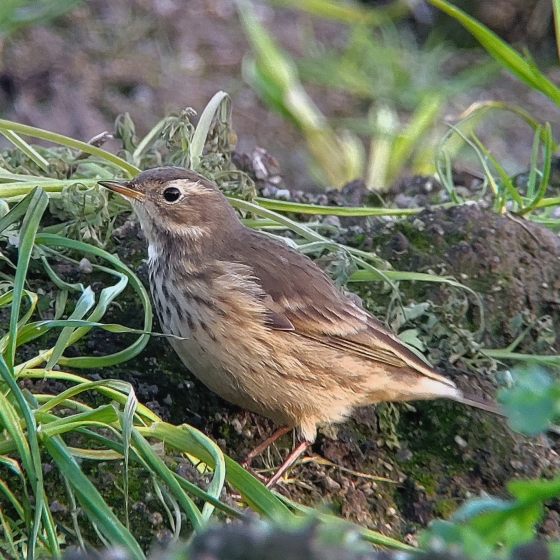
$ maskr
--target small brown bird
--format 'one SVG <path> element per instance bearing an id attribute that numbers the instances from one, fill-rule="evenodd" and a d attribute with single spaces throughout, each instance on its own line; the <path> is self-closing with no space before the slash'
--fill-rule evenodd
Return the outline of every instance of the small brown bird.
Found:
<path id="1" fill-rule="evenodd" d="M 228 401 L 267 417 L 287 428 L 296 428 L 302 442 L 291 455 L 289 465 L 315 439 L 318 425 L 342 421 L 356 407 L 384 401 L 404 401 L 442 397 L 465 402 L 465 398 L 453 382 L 438 374 L 404 344 L 377 319 L 340 292 L 328 276 L 308 258 L 285 244 L 244 226 L 227 200 L 215 185 L 197 173 L 175 166 L 144 171 L 128 182 L 104 181 L 100 184 L 130 199 L 148 241 L 150 286 L 155 307 L 164 331 L 177 337 L 168 340 L 186 366 L 210 389 Z"/>

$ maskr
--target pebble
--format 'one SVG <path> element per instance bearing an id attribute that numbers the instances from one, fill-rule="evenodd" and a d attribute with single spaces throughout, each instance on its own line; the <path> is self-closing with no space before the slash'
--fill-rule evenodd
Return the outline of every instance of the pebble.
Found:
<path id="1" fill-rule="evenodd" d="M 93 267 L 91 263 L 88 259 L 84 257 L 80 260 L 79 264 L 79 268 L 82 273 L 87 274 L 91 274 L 93 271 Z"/>
<path id="2" fill-rule="evenodd" d="M 284 200 L 290 200 L 291 196 L 290 190 L 286 189 L 277 189 L 276 193 L 274 194 L 274 198 Z"/>
<path id="3" fill-rule="evenodd" d="M 341 226 L 340 218 L 338 216 L 332 215 L 327 215 L 329 216 L 325 216 L 322 222 L 325 225 L 332 226 L 336 228 L 340 228 Z"/>

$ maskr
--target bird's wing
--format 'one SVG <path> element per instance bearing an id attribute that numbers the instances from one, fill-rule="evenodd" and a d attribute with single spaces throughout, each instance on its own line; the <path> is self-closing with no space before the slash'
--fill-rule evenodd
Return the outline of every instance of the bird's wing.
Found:
<path id="1" fill-rule="evenodd" d="M 265 293 L 264 304 L 267 309 L 266 324 L 272 329 L 288 331 L 312 339 L 330 347 L 394 367 L 407 367 L 427 376 L 451 384 L 448 380 L 438 375 L 432 368 L 405 345 L 376 318 L 343 295 L 330 279 L 308 258 L 279 241 L 268 238 L 248 230 L 246 237 L 239 242 L 243 245 L 228 257 L 248 265 Z"/>

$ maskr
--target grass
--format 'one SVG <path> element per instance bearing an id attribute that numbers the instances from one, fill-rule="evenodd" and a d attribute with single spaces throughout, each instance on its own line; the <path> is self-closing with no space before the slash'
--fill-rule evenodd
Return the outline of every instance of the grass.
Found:
<path id="1" fill-rule="evenodd" d="M 0 38 L 5 35 L 15 32 L 19 28 L 38 23 L 44 23 L 57 17 L 69 11 L 79 4 L 83 0 L 5 0 L 0 7 Z"/>
<path id="2" fill-rule="evenodd" d="M 357 177 L 363 177 L 368 188 L 385 192 L 404 170 L 412 174 L 434 172 L 434 148 L 441 133 L 438 129 L 445 106 L 453 96 L 485 81 L 496 69 L 496 65 L 484 62 L 452 76 L 442 76 L 441 70 L 453 52 L 442 44 L 418 46 L 416 38 L 394 25 L 393 20 L 402 15 L 405 3 L 394 3 L 388 8 L 369 8 L 367 18 L 359 4 L 346 3 L 344 14 L 331 10 L 332 2 L 313 2 L 317 15 L 346 24 L 347 28 L 341 31 L 343 46 L 320 42 L 309 32 L 303 33 L 302 50 L 307 54 L 296 60 L 279 46 L 272 35 L 259 21 L 248 2 L 239 1 L 241 19 L 251 46 L 251 52 L 244 60 L 243 67 L 245 78 L 265 103 L 296 128 L 306 141 L 309 171 L 320 184 L 338 188 Z M 304 87 L 308 84 L 317 84 L 323 88 L 344 91 L 349 104 L 354 100 L 368 107 L 367 115 L 342 119 L 327 119 Z M 309 3 L 299 9 L 311 12 Z"/>

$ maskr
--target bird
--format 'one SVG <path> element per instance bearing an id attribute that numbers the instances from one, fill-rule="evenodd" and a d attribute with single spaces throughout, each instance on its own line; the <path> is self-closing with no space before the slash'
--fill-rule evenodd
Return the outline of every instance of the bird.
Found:
<path id="1" fill-rule="evenodd" d="M 318 426 L 341 422 L 349 416 L 354 408 L 381 402 L 444 398 L 484 408 L 493 407 L 466 398 L 453 381 L 440 374 L 406 345 L 377 318 L 342 292 L 312 260 L 284 242 L 245 226 L 218 187 L 202 175 L 181 167 L 160 167 L 143 171 L 130 180 L 98 181 L 101 185 L 127 198 L 131 203 L 148 243 L 149 284 L 155 310 L 171 345 L 187 368 L 212 391 L 227 401 L 271 419 L 280 426 L 279 430 L 254 450 L 255 455 L 282 433 L 295 429 L 300 441 L 270 482 L 274 484 L 316 438 Z"/>

